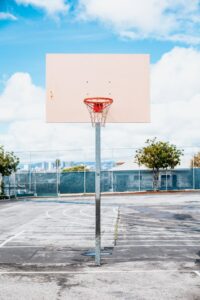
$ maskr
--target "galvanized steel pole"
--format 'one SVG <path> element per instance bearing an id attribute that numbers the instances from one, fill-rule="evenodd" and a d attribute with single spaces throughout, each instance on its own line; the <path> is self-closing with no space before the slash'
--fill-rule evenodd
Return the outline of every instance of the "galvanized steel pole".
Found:
<path id="1" fill-rule="evenodd" d="M 95 159 L 96 163 L 95 182 L 95 207 L 96 213 L 95 240 L 95 264 L 99 266 L 101 263 L 101 194 L 100 185 L 101 165 L 101 142 L 100 144 L 101 136 L 101 125 L 99 122 L 95 124 Z"/>

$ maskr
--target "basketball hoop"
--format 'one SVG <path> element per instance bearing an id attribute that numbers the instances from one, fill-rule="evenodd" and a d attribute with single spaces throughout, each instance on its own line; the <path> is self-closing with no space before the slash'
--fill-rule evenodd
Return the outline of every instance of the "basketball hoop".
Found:
<path id="1" fill-rule="evenodd" d="M 96 216 L 95 221 L 95 262 L 97 266 L 101 265 L 101 126 L 104 126 L 110 105 L 113 103 L 113 99 L 104 97 L 91 97 L 83 99 L 87 107 L 90 114 L 92 125 L 95 129 L 95 212 Z"/>
<path id="2" fill-rule="evenodd" d="M 113 103 L 113 99 L 109 98 L 101 97 L 94 97 L 90 98 L 86 98 L 85 97 L 84 102 L 87 106 L 88 110 L 90 114 L 92 124 L 94 127 L 96 123 L 100 123 L 102 127 L 103 125 L 104 127 L 106 119 L 109 109 L 110 105 Z"/>

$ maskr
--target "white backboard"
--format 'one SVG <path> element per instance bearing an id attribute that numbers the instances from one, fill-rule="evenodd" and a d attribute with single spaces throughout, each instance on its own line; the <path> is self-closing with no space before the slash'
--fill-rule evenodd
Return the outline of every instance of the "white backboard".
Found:
<path id="1" fill-rule="evenodd" d="M 90 116 L 86 106 L 83 102 L 84 98 L 91 97 L 108 97 L 113 99 L 113 103 L 109 110 L 106 123 L 135 123 L 139 122 L 143 123 L 150 122 L 150 78 L 149 55 L 143 54 L 47 54 L 46 59 L 46 121 L 52 123 L 72 123 L 90 122 Z"/>

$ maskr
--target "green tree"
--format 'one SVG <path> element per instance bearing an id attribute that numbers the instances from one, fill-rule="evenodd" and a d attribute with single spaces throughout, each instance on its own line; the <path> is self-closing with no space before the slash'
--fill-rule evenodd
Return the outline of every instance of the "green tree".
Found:
<path id="1" fill-rule="evenodd" d="M 200 168 L 200 152 L 198 152 L 198 153 L 194 155 L 190 162 L 191 169 L 192 168 Z"/>
<path id="2" fill-rule="evenodd" d="M 145 142 L 146 146 L 136 151 L 135 160 L 138 165 L 143 165 L 147 167 L 148 168 L 152 169 L 153 173 L 153 185 L 154 191 L 158 190 L 159 188 L 159 175 L 160 169 L 164 169 L 167 170 L 168 168 L 173 169 L 178 165 L 180 164 L 180 159 L 183 154 L 183 150 L 179 150 L 176 146 L 167 142 L 158 141 L 157 138 L 153 138 L 155 139 L 149 139 Z"/>
<path id="3" fill-rule="evenodd" d="M 2 177 L 1 180 L 1 194 L 4 194 L 4 189 L 3 178 L 4 176 L 8 176 L 10 175 L 14 172 L 16 172 L 18 164 L 19 164 L 19 158 L 15 156 L 13 152 L 9 152 L 5 151 L 3 146 L 0 146 L 0 173 Z"/>
<path id="4" fill-rule="evenodd" d="M 62 172 L 80 172 L 89 171 L 89 170 L 86 166 L 82 165 L 76 165 L 78 166 L 74 166 L 66 168 L 63 169 Z"/>

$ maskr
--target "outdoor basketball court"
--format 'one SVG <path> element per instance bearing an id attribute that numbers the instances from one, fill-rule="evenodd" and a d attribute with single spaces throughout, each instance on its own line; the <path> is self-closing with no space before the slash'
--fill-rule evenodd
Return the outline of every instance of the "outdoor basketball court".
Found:
<path id="1" fill-rule="evenodd" d="M 150 122 L 150 58 L 148 54 L 59 54 L 46 54 L 46 123 L 91 123 L 95 130 L 95 224 L 95 264 L 101 266 L 101 179 L 101 146 L 102 142 L 101 135 L 101 127 L 104 127 L 106 123 L 146 123 Z"/>
<path id="2" fill-rule="evenodd" d="M 1 234 L 0 249 L 0 299 L 27 299 L 31 289 L 31 299 L 77 299 L 75 297 L 93 299 L 199 299 L 200 273 L 200 193 L 171 193 L 167 194 L 147 195 L 102 196 L 102 267 L 95 266 L 94 257 L 95 241 L 94 237 L 95 217 L 95 205 L 93 197 L 71 197 L 56 199 L 27 199 L 12 203 L 8 202 L 0 202 L 0 230 Z"/>
<path id="3" fill-rule="evenodd" d="M 145 194 L 141 195 L 101 196 L 100 176 L 101 172 L 101 127 L 107 123 L 150 123 L 149 55 L 136 54 L 48 54 L 46 62 L 46 121 L 50 123 L 91 123 L 95 129 L 95 197 L 74 196 L 63 198 L 26 199 L 12 203 L 0 203 L 0 299 L 46 299 L 50 300 L 73 299 L 168 299 L 200 299 L 200 206 L 199 193 Z"/>

